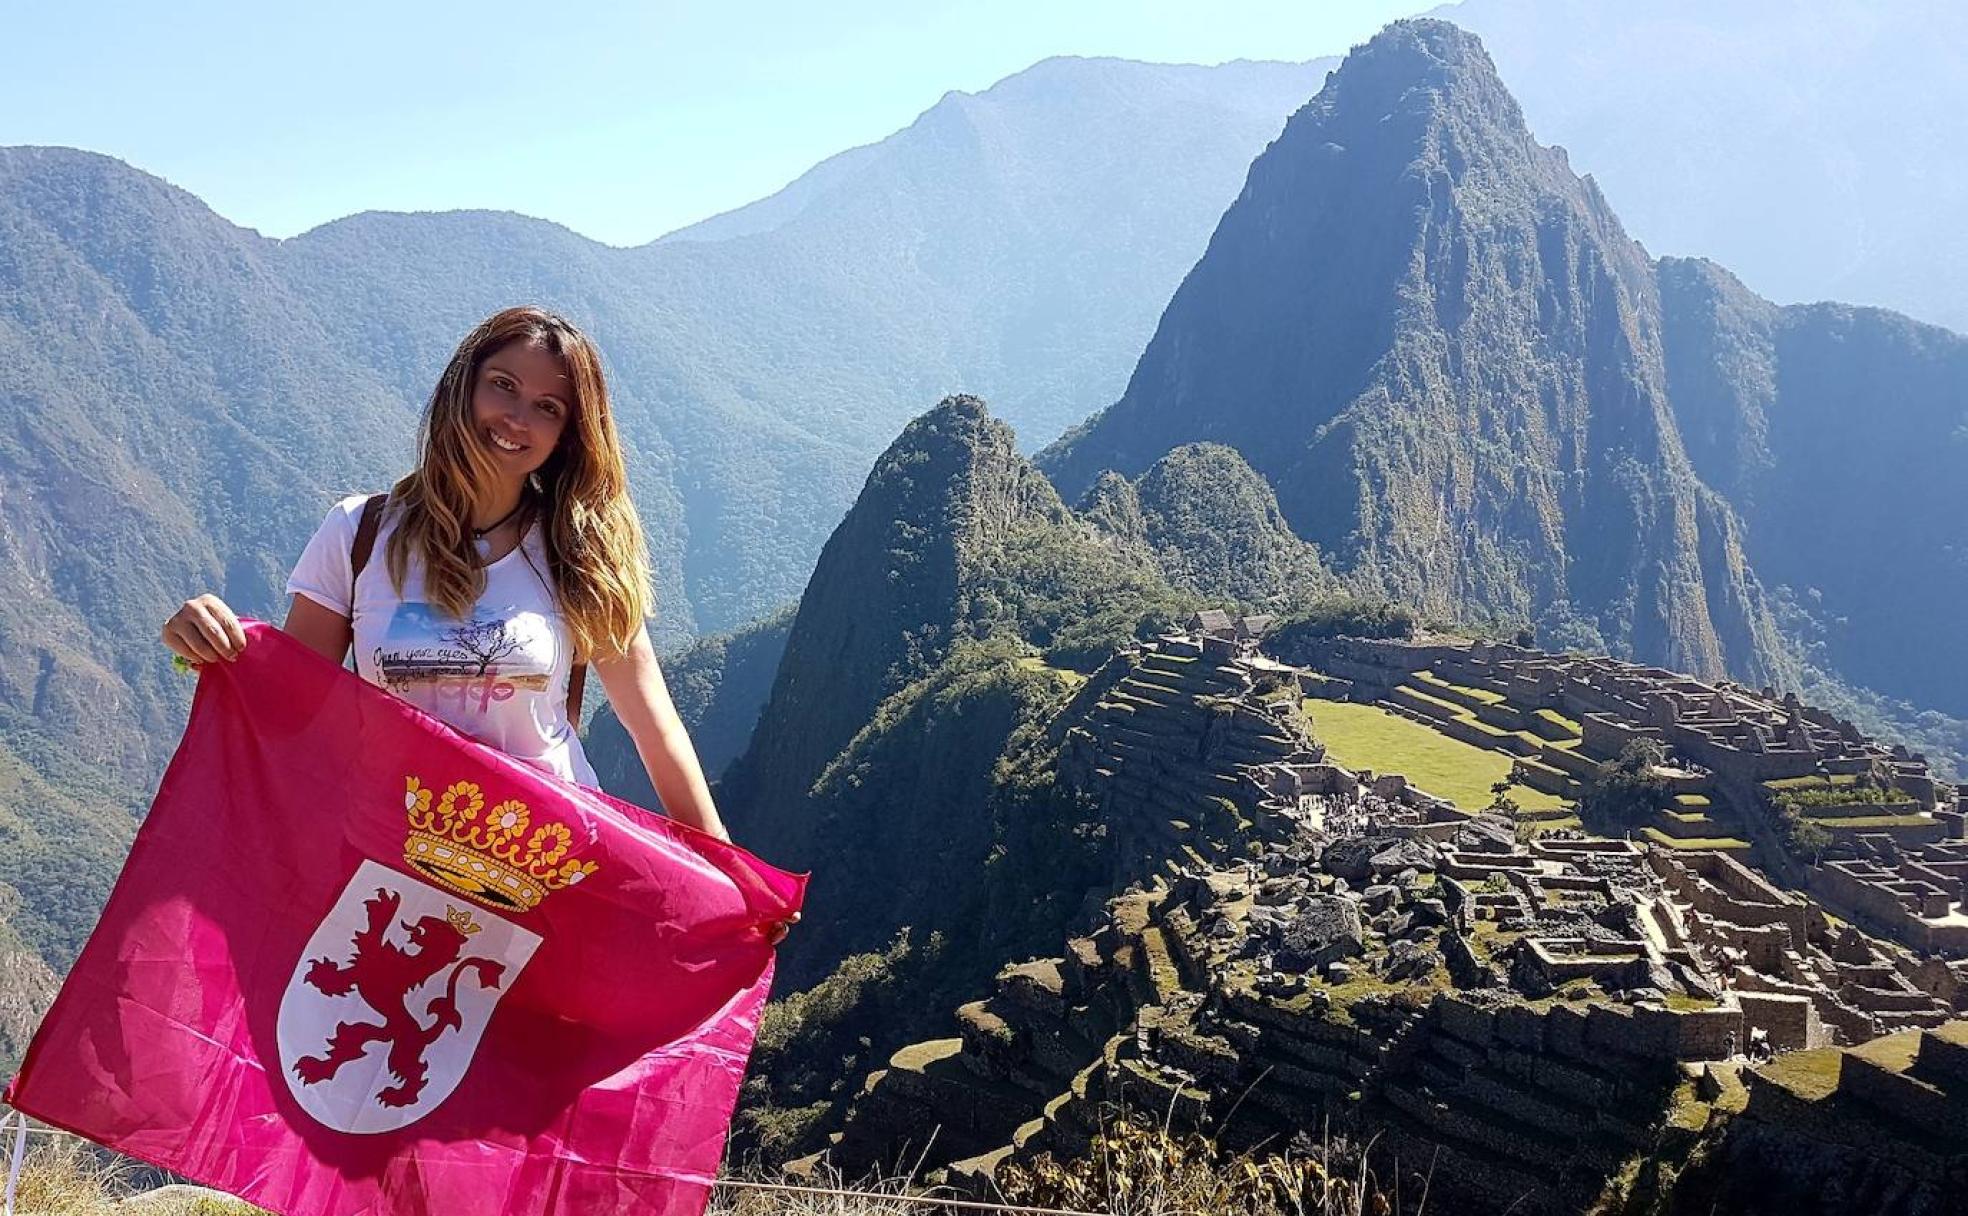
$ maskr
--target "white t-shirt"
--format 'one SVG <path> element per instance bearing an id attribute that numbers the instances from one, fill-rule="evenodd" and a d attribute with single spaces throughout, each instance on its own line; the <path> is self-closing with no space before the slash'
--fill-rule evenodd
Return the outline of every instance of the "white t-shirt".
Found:
<path id="1" fill-rule="evenodd" d="M 520 546 L 486 568 L 486 587 L 469 620 L 448 618 L 424 600 L 422 562 L 412 554 L 400 596 L 389 579 L 387 548 L 395 513 L 385 510 L 368 563 L 351 589 L 352 547 L 366 496 L 353 496 L 332 507 L 287 580 L 287 593 L 302 595 L 352 620 L 357 674 L 439 718 L 465 734 L 548 771 L 591 787 L 599 784 L 565 711 L 573 649 L 549 584 L 544 546 L 538 527 L 530 527 Z"/>

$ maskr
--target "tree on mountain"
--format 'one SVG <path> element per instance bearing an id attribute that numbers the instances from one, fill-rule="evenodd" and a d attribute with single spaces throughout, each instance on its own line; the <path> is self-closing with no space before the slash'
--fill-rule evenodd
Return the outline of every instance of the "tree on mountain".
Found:
<path id="1" fill-rule="evenodd" d="M 1493 796 L 1491 801 L 1485 809 L 1489 811 L 1503 814 L 1514 818 L 1520 810 L 1520 805 L 1510 793 L 1515 784 L 1515 771 L 1512 775 L 1491 785 L 1490 790 Z"/>

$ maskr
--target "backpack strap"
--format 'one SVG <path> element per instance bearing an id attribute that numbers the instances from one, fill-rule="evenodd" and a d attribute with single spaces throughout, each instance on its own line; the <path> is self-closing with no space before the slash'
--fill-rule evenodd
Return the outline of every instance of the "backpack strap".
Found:
<path id="1" fill-rule="evenodd" d="M 351 597 L 353 597 L 353 584 L 366 566 L 373 552 L 388 494 L 384 493 L 368 497 L 362 508 L 351 550 Z M 566 708 L 570 724 L 578 731 L 588 665 L 584 663 L 575 663 L 570 670 Z"/>
<path id="2" fill-rule="evenodd" d="M 588 664 L 584 663 L 575 663 L 570 670 L 567 704 L 567 714 L 570 726 L 578 732 L 580 725 L 580 716 Z"/>
<path id="3" fill-rule="evenodd" d="M 353 599 L 353 586 L 355 579 L 359 577 L 371 557 L 388 494 L 384 493 L 371 496 L 364 503 L 359 518 L 351 552 L 351 599 Z"/>

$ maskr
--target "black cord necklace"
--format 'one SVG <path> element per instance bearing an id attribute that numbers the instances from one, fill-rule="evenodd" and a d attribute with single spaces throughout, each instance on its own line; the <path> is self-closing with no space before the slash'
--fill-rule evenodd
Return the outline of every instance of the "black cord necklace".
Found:
<path id="1" fill-rule="evenodd" d="M 481 559 L 490 557 L 492 543 L 487 539 L 490 534 L 496 531 L 514 518 L 527 502 L 523 494 L 520 499 L 511 510 L 498 520 L 482 528 L 473 528 L 474 545 Z"/>

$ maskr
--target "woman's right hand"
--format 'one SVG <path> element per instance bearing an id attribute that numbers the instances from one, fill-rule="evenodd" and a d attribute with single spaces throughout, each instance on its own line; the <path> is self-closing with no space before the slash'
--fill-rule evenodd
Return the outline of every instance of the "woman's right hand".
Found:
<path id="1" fill-rule="evenodd" d="M 165 622 L 162 632 L 163 643 L 174 653 L 194 664 L 219 661 L 233 661 L 244 650 L 247 639 L 236 615 L 218 596 L 207 593 L 188 600 Z"/>

